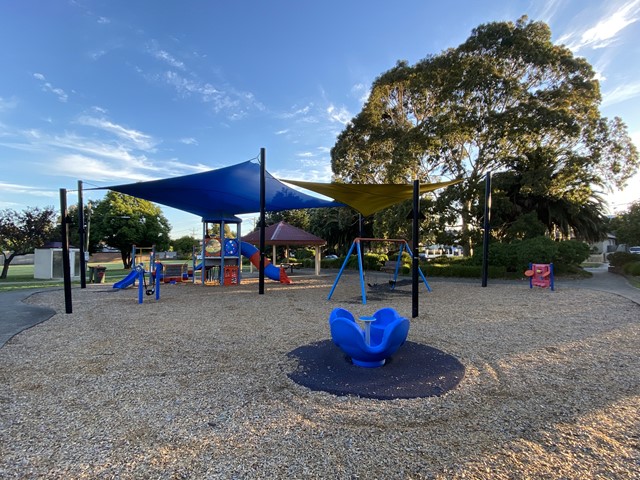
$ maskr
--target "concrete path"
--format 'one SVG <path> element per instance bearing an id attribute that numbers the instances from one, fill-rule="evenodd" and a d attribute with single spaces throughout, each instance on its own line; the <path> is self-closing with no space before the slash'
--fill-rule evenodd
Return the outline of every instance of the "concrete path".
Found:
<path id="1" fill-rule="evenodd" d="M 640 289 L 632 286 L 625 277 L 612 273 L 608 272 L 608 264 L 604 264 L 602 267 L 585 269 L 593 274 L 592 278 L 577 280 L 561 280 L 560 285 L 564 288 L 584 288 L 602 291 L 622 296 L 640 305 Z"/>
<path id="2" fill-rule="evenodd" d="M 35 293 L 49 289 L 28 289 L 0 292 L 0 348 L 15 335 L 22 331 L 49 319 L 57 312 L 53 309 L 25 304 L 24 300 Z M 583 288 L 602 291 L 621 296 L 630 300 L 640 305 L 640 289 L 632 287 L 624 277 L 609 272 L 606 263 L 602 268 L 586 269 L 593 273 L 593 278 L 577 280 L 564 280 L 556 281 L 556 288 Z M 446 280 L 435 276 L 430 281 Z M 490 278 L 489 283 L 502 283 L 505 281 L 493 281 Z"/>
<path id="3" fill-rule="evenodd" d="M 0 348 L 15 335 L 22 331 L 49 319 L 56 314 L 55 310 L 49 308 L 26 304 L 24 300 L 35 293 L 48 290 L 40 288 L 38 289 L 19 289 L 0 293 Z"/>

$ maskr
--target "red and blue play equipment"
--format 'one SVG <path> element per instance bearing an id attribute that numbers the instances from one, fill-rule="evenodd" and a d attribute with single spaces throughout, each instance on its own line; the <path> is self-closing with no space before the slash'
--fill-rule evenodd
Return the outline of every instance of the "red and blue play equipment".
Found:
<path id="1" fill-rule="evenodd" d="M 554 276 L 553 263 L 547 264 L 538 264 L 530 263 L 528 270 L 524 272 L 525 276 L 529 277 L 530 288 L 536 286 L 542 288 L 550 288 L 553 292 L 554 288 Z"/>
<path id="2" fill-rule="evenodd" d="M 368 368 L 381 367 L 405 342 L 409 331 L 410 325 L 408 318 L 400 316 L 394 309 L 388 307 L 376 311 L 372 317 L 361 317 L 365 322 L 365 329 L 359 326 L 351 312 L 342 308 L 334 308 L 329 317 L 329 324 L 333 342 L 348 356 L 355 365 Z"/>
<path id="3" fill-rule="evenodd" d="M 291 282 L 284 269 L 285 268 L 280 268 L 274 265 L 267 259 L 265 259 L 265 265 L 264 269 L 265 275 L 271 279 L 284 284 L 290 284 Z M 246 242 L 240 242 L 240 250 L 242 255 L 248 258 L 253 265 L 258 268 L 260 267 L 260 251 L 254 246 Z"/>

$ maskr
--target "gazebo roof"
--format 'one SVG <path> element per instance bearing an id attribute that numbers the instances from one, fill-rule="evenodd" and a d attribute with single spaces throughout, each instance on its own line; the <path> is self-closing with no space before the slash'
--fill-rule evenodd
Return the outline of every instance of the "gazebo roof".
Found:
<path id="1" fill-rule="evenodd" d="M 293 226 L 282 221 L 278 223 L 265 228 L 265 245 L 277 245 L 281 246 L 294 245 L 299 245 L 303 246 L 310 245 L 326 245 L 326 241 L 299 228 Z M 259 229 L 242 237 L 242 241 L 256 245 L 259 244 L 260 234 Z"/>

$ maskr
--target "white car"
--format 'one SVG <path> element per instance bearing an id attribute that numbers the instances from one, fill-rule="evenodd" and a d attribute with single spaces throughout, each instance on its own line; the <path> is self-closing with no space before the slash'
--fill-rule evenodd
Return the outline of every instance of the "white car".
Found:
<path id="1" fill-rule="evenodd" d="M 629 253 L 633 254 L 637 254 L 640 255 L 640 246 L 629 247 Z"/>

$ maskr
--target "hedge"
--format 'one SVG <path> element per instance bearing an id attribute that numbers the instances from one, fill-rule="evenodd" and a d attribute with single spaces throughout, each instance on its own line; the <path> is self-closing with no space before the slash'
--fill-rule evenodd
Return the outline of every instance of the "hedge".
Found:
<path id="1" fill-rule="evenodd" d="M 637 262 L 633 262 L 625 264 L 623 268 L 624 268 L 624 273 L 628 275 L 636 276 L 640 276 L 640 261 L 635 261 Z"/>
<path id="2" fill-rule="evenodd" d="M 608 255 L 607 259 L 610 265 L 614 267 L 622 267 L 629 263 L 633 263 L 638 261 L 638 257 L 637 255 L 625 252 L 616 252 Z"/>

